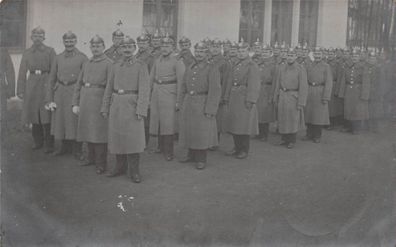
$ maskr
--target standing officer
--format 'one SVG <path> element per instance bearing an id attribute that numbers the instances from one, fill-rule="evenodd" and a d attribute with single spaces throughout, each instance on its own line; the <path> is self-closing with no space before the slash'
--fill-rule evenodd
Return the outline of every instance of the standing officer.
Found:
<path id="1" fill-rule="evenodd" d="M 238 44 L 237 42 L 233 42 L 230 46 L 227 59 L 232 68 L 235 65 L 239 60 L 237 56 L 238 52 Z"/>
<path id="2" fill-rule="evenodd" d="M 10 56 L 7 49 L 3 47 L 0 47 L 0 105 L 1 109 L 0 112 L 1 136 L 1 140 L 5 140 L 4 135 L 7 128 L 7 100 L 15 95 L 15 73 L 13 64 Z"/>
<path id="3" fill-rule="evenodd" d="M 137 41 L 138 51 L 135 57 L 148 65 L 148 71 L 150 72 L 154 62 L 154 58 L 150 50 L 150 41 L 149 37 L 145 34 L 143 34 L 137 38 Z"/>
<path id="4" fill-rule="evenodd" d="M 221 96 L 220 71 L 217 66 L 211 66 L 207 58 L 207 45 L 201 42 L 195 45 L 195 57 L 197 62 L 189 66 L 185 73 L 180 96 L 181 114 L 180 144 L 188 149 L 188 158 L 180 162 L 196 162 L 196 169 L 202 169 L 206 167 L 207 153 L 207 149 L 218 144 L 217 139 L 216 119 L 215 118 Z"/>
<path id="5" fill-rule="evenodd" d="M 151 43 L 152 49 L 151 53 L 154 58 L 154 59 L 158 59 L 161 55 L 161 48 L 162 36 L 160 35 L 158 29 L 154 34 L 151 40 Z"/>
<path id="6" fill-rule="evenodd" d="M 185 69 L 183 62 L 172 56 L 174 43 L 173 39 L 166 37 L 162 39 L 161 55 L 154 63 L 150 76 L 150 82 L 152 86 L 152 91 L 150 107 L 150 135 L 158 135 L 159 151 L 163 153 L 167 161 L 173 160 L 174 153 L 173 148 L 174 134 L 177 134 L 177 119 L 176 112 L 178 109 L 178 96 L 181 89 L 181 85 Z"/>
<path id="7" fill-rule="evenodd" d="M 303 109 L 306 103 L 308 88 L 306 70 L 300 65 L 296 61 L 297 56 L 294 50 L 290 49 L 287 54 L 287 64 L 280 66 L 277 72 L 278 74 L 276 81 L 273 100 L 277 106 L 277 115 L 279 132 L 282 136 L 282 140 L 281 145 L 285 145 L 289 149 L 293 148 L 296 141 L 296 135 L 299 129 L 304 126 L 304 114 Z"/>
<path id="8" fill-rule="evenodd" d="M 122 52 L 120 48 L 120 44 L 122 41 L 124 37 L 124 33 L 120 30 L 118 29 L 112 33 L 112 39 L 113 45 L 103 53 L 111 59 L 114 63 L 119 61 L 122 60 Z"/>
<path id="9" fill-rule="evenodd" d="M 252 59 L 256 64 L 261 64 L 262 47 L 262 43 L 261 43 L 258 38 L 255 43 L 254 41 L 254 43 L 252 48 L 253 52 Z"/>
<path id="10" fill-rule="evenodd" d="M 231 72 L 231 65 L 221 53 L 221 48 L 222 42 L 216 38 L 215 40 L 211 41 L 209 45 L 209 52 L 210 54 L 209 63 L 219 70 L 220 76 L 220 84 L 222 89 L 221 92 L 221 99 L 219 102 L 219 107 L 216 115 L 217 129 L 218 133 L 217 138 L 220 142 L 220 133 L 224 131 L 224 126 L 226 125 L 226 121 L 225 117 L 227 109 L 224 99 L 225 93 L 230 72 Z M 217 149 L 217 145 L 210 148 L 212 151 Z"/>
<path id="11" fill-rule="evenodd" d="M 186 68 L 190 66 L 192 64 L 196 62 L 194 57 L 190 50 L 191 46 L 191 40 L 186 37 L 182 37 L 179 41 L 180 52 L 178 55 L 178 59 L 181 59 L 183 62 Z"/>
<path id="12" fill-rule="evenodd" d="M 110 153 L 116 154 L 116 164 L 113 170 L 106 176 L 113 177 L 121 175 L 128 170 L 128 176 L 136 183 L 141 183 L 141 178 L 139 169 L 140 155 L 145 149 L 144 120 L 143 119 L 147 113 L 149 98 L 149 78 L 147 65 L 133 56 L 136 49 L 136 42 L 127 35 L 121 44 L 124 56 L 124 61 L 115 64 L 106 87 L 101 110 L 103 117 L 109 119 L 108 146 Z"/>
<path id="13" fill-rule="evenodd" d="M 231 41 L 227 39 L 227 41 L 226 39 L 223 43 L 223 56 L 227 59 L 229 59 L 229 52 L 232 44 Z"/>
<path id="14" fill-rule="evenodd" d="M 228 124 L 227 125 L 228 131 L 233 135 L 234 145 L 234 149 L 227 153 L 227 155 L 232 155 L 239 159 L 243 159 L 248 156 L 250 140 L 250 135 L 254 135 L 258 134 L 258 125 L 256 104 L 260 91 L 260 73 L 257 64 L 250 59 L 249 54 L 249 45 L 244 42 L 240 42 L 238 48 L 238 63 L 234 66 L 230 75 L 229 80 L 224 98 L 227 103 L 228 101 L 229 109 L 227 119 Z"/>
<path id="15" fill-rule="evenodd" d="M 82 142 L 87 142 L 88 152 L 86 162 L 82 164 L 83 166 L 96 165 L 96 172 L 101 175 L 106 169 L 108 127 L 107 120 L 102 118 L 100 113 L 105 87 L 112 68 L 112 62 L 103 52 L 105 48 L 104 40 L 100 36 L 95 36 L 90 41 L 90 46 L 93 57 L 88 61 L 84 63 L 74 90 L 73 101 L 73 105 L 72 112 L 78 116 L 77 141 Z"/>
<path id="16" fill-rule="evenodd" d="M 64 52 L 56 56 L 52 65 L 49 77 L 49 84 L 47 96 L 47 101 L 51 103 L 46 105 L 53 111 L 52 118 L 51 132 L 54 136 L 56 140 L 61 140 L 60 148 L 53 155 L 62 155 L 71 151 L 74 155 L 76 159 L 82 159 L 82 142 L 76 142 L 77 132 L 78 116 L 72 113 L 72 103 L 74 88 L 83 65 L 88 60 L 86 55 L 79 51 L 75 46 L 77 42 L 77 38 L 75 34 L 69 31 L 63 35 L 63 41 L 65 48 Z"/>
<path id="17" fill-rule="evenodd" d="M 340 86 L 340 91 L 339 93 L 340 97 L 344 98 L 344 118 L 348 121 L 348 125 L 345 131 L 351 132 L 353 134 L 358 134 L 362 129 L 363 121 L 369 120 L 369 113 L 368 104 L 370 89 L 370 80 L 368 80 L 368 72 L 367 74 L 365 63 L 361 61 L 360 56 L 359 50 L 353 49 L 351 58 L 346 62 L 344 72 L 342 75 Z"/>
<path id="18" fill-rule="evenodd" d="M 258 117 L 259 127 L 259 132 L 258 139 L 264 142 L 267 141 L 268 136 L 269 132 L 269 124 L 275 121 L 275 111 L 274 106 L 272 101 L 273 93 L 273 82 L 275 77 L 276 67 L 275 62 L 272 58 L 271 49 L 268 45 L 263 48 L 261 63 L 258 65 L 260 70 L 260 76 L 261 86 L 260 95 L 257 102 Z"/>
<path id="19" fill-rule="evenodd" d="M 315 143 L 320 143 L 322 132 L 322 127 L 329 124 L 329 112 L 328 103 L 331 98 L 333 80 L 331 68 L 323 59 L 323 52 L 320 48 L 316 48 L 313 54 L 314 58 L 314 62 L 307 66 L 308 93 L 304 116 L 307 128 L 305 140 L 311 140 Z"/>
<path id="20" fill-rule="evenodd" d="M 343 101 L 338 95 L 339 90 L 340 86 L 340 76 L 342 72 L 342 64 L 340 64 L 340 58 L 336 57 L 336 53 L 334 50 L 330 49 L 328 55 L 328 57 L 327 61 L 330 66 L 332 72 L 333 84 L 331 98 L 329 103 L 329 107 L 330 125 L 327 129 L 331 130 L 332 129 L 337 125 L 338 125 L 342 124 L 343 120 Z"/>
<path id="21" fill-rule="evenodd" d="M 56 55 L 54 49 L 43 44 L 45 37 L 45 32 L 42 28 L 38 27 L 31 31 L 31 39 L 33 43 L 32 47 L 26 50 L 23 54 L 20 66 L 18 80 L 18 89 L 17 93 L 19 97 L 24 99 L 22 117 L 22 121 L 25 123 L 32 123 L 32 132 L 34 143 L 33 149 L 35 150 L 45 146 L 45 152 L 49 153 L 53 151 L 53 139 L 50 132 L 51 128 L 50 124 L 51 116 L 50 112 L 45 109 L 45 95 L 46 91 L 49 87 L 48 82 L 48 75 L 51 69 L 51 65 L 53 62 Z M 26 76 L 28 71 L 28 78 Z"/>

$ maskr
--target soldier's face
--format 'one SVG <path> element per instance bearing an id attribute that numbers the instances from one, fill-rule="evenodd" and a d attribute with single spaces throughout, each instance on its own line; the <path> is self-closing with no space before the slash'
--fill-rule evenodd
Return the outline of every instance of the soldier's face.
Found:
<path id="1" fill-rule="evenodd" d="M 66 50 L 68 51 L 72 51 L 74 49 L 77 42 L 77 40 L 75 39 L 64 39 L 63 42 Z"/>
<path id="2" fill-rule="evenodd" d="M 173 50 L 173 45 L 171 44 L 163 44 L 161 47 L 161 51 L 162 55 L 166 56 L 171 54 Z"/>
<path id="3" fill-rule="evenodd" d="M 240 59 L 247 59 L 245 58 L 249 57 L 249 48 L 239 48 L 237 53 L 237 57 Z"/>
<path id="4" fill-rule="evenodd" d="M 261 50 L 262 50 L 260 46 L 256 46 L 252 48 L 254 49 L 253 50 L 254 54 L 258 54 L 256 55 L 261 54 Z"/>
<path id="5" fill-rule="evenodd" d="M 126 57 L 131 57 L 134 53 L 136 49 L 136 46 L 133 44 L 125 44 L 120 47 L 122 47 L 123 55 Z"/>
<path id="6" fill-rule="evenodd" d="M 124 37 L 122 36 L 113 36 L 112 39 L 113 45 L 117 47 L 120 45 Z"/>
<path id="7" fill-rule="evenodd" d="M 274 49 L 273 54 L 274 52 L 274 56 L 279 56 L 280 55 L 280 51 L 278 49 Z"/>
<path id="8" fill-rule="evenodd" d="M 186 43 L 179 43 L 179 46 L 181 50 L 189 50 L 191 46 L 192 45 L 188 42 L 184 42 Z"/>
<path id="9" fill-rule="evenodd" d="M 354 54 L 354 56 L 353 54 L 351 58 L 353 63 L 356 63 L 360 61 L 360 57 L 362 57 L 358 54 Z"/>
<path id="10" fill-rule="evenodd" d="M 215 56 L 220 54 L 221 52 L 221 46 L 217 45 L 213 45 L 209 47 L 209 51 L 212 56 Z"/>
<path id="11" fill-rule="evenodd" d="M 197 61 L 202 61 L 206 59 L 207 55 L 207 50 L 205 49 L 196 49 L 194 52 L 195 57 Z"/>
<path id="12" fill-rule="evenodd" d="M 105 47 L 103 43 L 92 43 L 90 46 L 91 51 L 93 55 L 94 56 L 98 56 L 103 54 Z"/>
<path id="13" fill-rule="evenodd" d="M 297 57 L 297 55 L 293 53 L 290 53 L 286 55 L 287 63 L 289 64 L 293 64 L 295 61 Z"/>
<path id="14" fill-rule="evenodd" d="M 153 41 L 152 39 L 152 46 L 155 48 L 157 48 L 161 46 L 161 41 L 159 40 L 154 39 Z"/>
<path id="15" fill-rule="evenodd" d="M 32 34 L 31 37 L 32 42 L 36 45 L 42 44 L 42 43 L 44 40 L 44 35 L 38 34 Z"/>
<path id="16" fill-rule="evenodd" d="M 148 42 L 138 42 L 137 45 L 138 43 L 138 47 L 140 51 L 145 51 L 147 50 L 149 46 Z"/>
<path id="17" fill-rule="evenodd" d="M 271 52 L 269 50 L 265 50 L 262 52 L 262 56 L 264 59 L 272 57 L 271 56 Z"/>
<path id="18" fill-rule="evenodd" d="M 323 53 L 321 52 L 315 52 L 314 51 L 313 56 L 316 62 L 317 61 L 321 61 L 323 57 Z"/>
<path id="19" fill-rule="evenodd" d="M 223 44 L 223 49 L 224 53 L 228 53 L 230 49 L 230 45 L 226 44 L 224 46 Z"/>
<path id="20" fill-rule="evenodd" d="M 377 58 L 375 56 L 371 56 L 368 58 L 368 62 L 373 65 L 377 63 Z"/>
<path id="21" fill-rule="evenodd" d="M 236 57 L 238 52 L 239 51 L 235 48 L 230 48 L 229 52 L 229 56 L 232 57 Z"/>

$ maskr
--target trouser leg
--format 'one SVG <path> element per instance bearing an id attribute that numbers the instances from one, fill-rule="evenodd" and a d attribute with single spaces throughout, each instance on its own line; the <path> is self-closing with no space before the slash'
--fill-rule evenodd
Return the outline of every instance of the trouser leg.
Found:
<path id="1" fill-rule="evenodd" d="M 170 159 L 172 159 L 174 154 L 174 135 L 162 135 L 162 142 L 163 146 L 162 147 L 164 156 L 165 156 L 167 160 Z"/>
<path id="2" fill-rule="evenodd" d="M 126 172 L 127 164 L 127 154 L 116 154 L 116 163 L 114 168 L 113 173 L 117 173 L 121 174 Z"/>
<path id="3" fill-rule="evenodd" d="M 306 133 L 306 138 L 308 139 L 312 139 L 313 137 L 313 125 L 309 123 L 306 123 L 306 128 L 307 126 Z"/>
<path id="4" fill-rule="evenodd" d="M 288 143 L 292 143 L 295 144 L 296 142 L 296 133 L 291 133 L 287 134 L 287 141 Z"/>
<path id="5" fill-rule="evenodd" d="M 80 142 L 79 142 L 75 140 L 73 140 L 72 143 L 72 151 L 73 155 L 76 159 L 81 160 L 83 159 L 82 150 L 82 144 L 84 143 Z"/>
<path id="6" fill-rule="evenodd" d="M 237 154 L 241 152 L 241 150 L 239 136 L 235 134 L 233 134 L 234 147 L 236 155 Z"/>
<path id="7" fill-rule="evenodd" d="M 249 135 L 240 135 L 240 139 L 241 147 L 241 151 L 248 153 L 249 153 L 250 145 L 250 140 Z"/>
<path id="8" fill-rule="evenodd" d="M 150 109 L 148 109 L 147 115 L 148 116 L 144 118 L 145 135 L 146 145 L 147 146 L 148 146 L 150 137 L 149 129 L 150 123 Z"/>
<path id="9" fill-rule="evenodd" d="M 206 163 L 207 161 L 207 150 L 205 149 L 197 149 L 193 150 L 194 154 L 194 158 L 195 162 L 199 162 Z"/>
<path id="10" fill-rule="evenodd" d="M 43 126 L 40 124 L 32 124 L 32 133 L 34 144 L 34 149 L 37 149 L 42 147 L 44 143 L 44 139 Z"/>
<path id="11" fill-rule="evenodd" d="M 93 143 L 88 142 L 87 145 L 87 164 L 91 165 L 95 164 L 95 144 Z"/>
<path id="12" fill-rule="evenodd" d="M 43 124 L 43 134 L 44 140 L 45 152 L 48 153 L 52 152 L 54 148 L 54 137 L 55 136 L 51 135 L 50 130 L 51 129 L 50 124 Z"/>
<path id="13" fill-rule="evenodd" d="M 353 134 L 357 134 L 361 131 L 362 127 L 362 121 L 360 120 L 354 120 L 349 122 L 351 122 L 351 130 Z"/>
<path id="14" fill-rule="evenodd" d="M 140 178 L 140 172 L 139 168 L 140 158 L 140 154 L 138 153 L 132 153 L 134 154 L 129 154 L 127 155 L 128 171 L 128 177 L 130 177 L 135 183 L 139 183 L 141 179 Z"/>
<path id="15" fill-rule="evenodd" d="M 94 144 L 95 156 L 95 162 L 96 168 L 102 171 L 104 171 L 106 170 L 107 160 L 107 144 L 105 143 L 96 143 Z"/>
<path id="16" fill-rule="evenodd" d="M 322 126 L 320 125 L 312 125 L 312 130 L 313 138 L 316 139 L 320 139 L 322 134 Z"/>

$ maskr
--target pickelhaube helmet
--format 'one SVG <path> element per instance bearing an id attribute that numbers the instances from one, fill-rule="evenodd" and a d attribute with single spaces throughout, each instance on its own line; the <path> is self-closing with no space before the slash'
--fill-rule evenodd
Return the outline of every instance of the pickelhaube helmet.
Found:
<path id="1" fill-rule="evenodd" d="M 223 42 L 219 39 L 218 38 L 216 38 L 212 40 L 211 39 L 210 46 L 221 46 Z"/>
<path id="2" fill-rule="evenodd" d="M 227 39 L 223 41 L 223 45 L 226 45 L 231 46 L 232 42 L 228 39 Z"/>
<path id="3" fill-rule="evenodd" d="M 280 48 L 282 52 L 288 52 L 289 49 L 288 46 L 287 46 L 285 41 L 283 41 Z"/>
<path id="4" fill-rule="evenodd" d="M 288 48 L 287 51 L 287 55 L 296 55 L 296 50 L 292 48 Z"/>
<path id="5" fill-rule="evenodd" d="M 130 45 L 128 44 L 132 45 L 136 45 L 136 43 L 134 39 L 129 36 L 125 36 L 121 43 L 121 45 Z"/>
<path id="6" fill-rule="evenodd" d="M 188 43 L 191 44 L 191 40 L 188 38 L 184 36 L 181 38 L 180 37 L 179 44 L 184 44 Z"/>
<path id="7" fill-rule="evenodd" d="M 174 40 L 169 36 L 169 33 L 167 33 L 165 37 L 161 39 L 161 43 L 164 45 L 169 44 L 173 45 L 174 44 Z"/>
<path id="8" fill-rule="evenodd" d="M 145 33 L 142 33 L 141 35 L 137 37 L 136 41 L 139 43 L 149 42 L 150 41 L 150 37 Z"/>
<path id="9" fill-rule="evenodd" d="M 208 48 L 207 44 L 202 41 L 201 41 L 197 43 L 196 43 L 194 47 L 195 50 L 207 50 Z"/>
<path id="10" fill-rule="evenodd" d="M 253 43 L 253 47 L 260 47 L 261 49 L 262 45 L 262 41 L 261 43 L 258 37 L 257 40 Z"/>
<path id="11" fill-rule="evenodd" d="M 34 35 L 39 35 L 44 37 L 45 36 L 45 32 L 44 29 L 43 29 L 39 26 L 37 27 L 33 29 L 32 28 L 31 34 Z"/>
<path id="12" fill-rule="evenodd" d="M 245 42 L 243 38 L 241 38 L 239 43 L 238 44 L 238 49 L 242 49 L 249 48 L 249 44 L 246 42 Z"/>
<path id="13" fill-rule="evenodd" d="M 202 42 L 206 44 L 208 47 L 210 45 L 211 41 L 209 38 L 210 37 L 207 37 L 203 39 Z"/>
<path id="14" fill-rule="evenodd" d="M 230 48 L 237 49 L 238 47 L 238 43 L 236 42 L 232 42 Z"/>
<path id="15" fill-rule="evenodd" d="M 158 28 L 153 35 L 152 37 L 152 41 L 160 41 L 162 38 L 161 33 L 160 35 Z"/>
<path id="16" fill-rule="evenodd" d="M 351 52 L 351 55 L 360 55 L 361 52 L 359 47 L 354 47 Z"/>
<path id="17" fill-rule="evenodd" d="M 124 37 L 124 33 L 119 29 L 118 29 L 116 30 L 112 33 L 113 38 L 114 37 L 120 37 L 118 38 Z"/>
<path id="18" fill-rule="evenodd" d="M 95 35 L 95 36 L 91 38 L 90 43 L 91 44 L 103 44 L 104 46 L 104 41 L 99 35 Z"/>
<path id="19" fill-rule="evenodd" d="M 62 40 L 76 40 L 77 38 L 77 37 L 72 31 L 68 31 L 68 32 L 64 34 L 62 38 L 64 39 Z"/>
<path id="20" fill-rule="evenodd" d="M 263 46 L 263 51 L 272 51 L 271 46 L 268 44 L 267 44 Z"/>

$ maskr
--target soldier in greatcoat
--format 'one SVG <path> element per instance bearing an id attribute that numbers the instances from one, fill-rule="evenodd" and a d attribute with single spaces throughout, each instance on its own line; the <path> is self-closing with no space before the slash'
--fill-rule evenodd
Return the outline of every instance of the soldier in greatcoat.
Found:
<path id="1" fill-rule="evenodd" d="M 0 47 L 0 101 L 1 99 L 0 105 L 1 111 L 0 109 L 1 132 L 2 140 L 5 140 L 4 135 L 7 128 L 7 99 L 11 98 L 11 97 L 15 96 L 15 72 L 13 64 L 10 56 L 7 49 L 4 47 Z"/>
<path id="2" fill-rule="evenodd" d="M 122 55 L 123 57 L 122 51 L 120 48 L 120 44 L 122 41 L 124 37 L 124 33 L 121 30 L 117 29 L 112 34 L 112 39 L 113 45 L 104 52 L 105 55 L 111 59 L 114 63 L 119 61 L 122 60 Z"/>
<path id="3" fill-rule="evenodd" d="M 237 56 L 238 52 L 238 44 L 237 42 L 233 42 L 230 46 L 230 48 L 228 52 L 227 60 L 231 66 L 231 69 L 239 60 Z"/>
<path id="4" fill-rule="evenodd" d="M 188 157 L 180 162 L 196 162 L 196 169 L 203 169 L 206 165 L 208 147 L 218 146 L 217 137 L 216 118 L 215 118 L 222 92 L 220 82 L 220 71 L 217 66 L 213 66 L 208 62 L 207 55 L 207 46 L 201 42 L 195 45 L 195 54 L 196 62 L 188 67 L 185 72 L 180 96 L 181 114 L 180 144 L 188 149 Z"/>
<path id="5" fill-rule="evenodd" d="M 52 111 L 52 118 L 51 133 L 54 135 L 55 139 L 60 141 L 60 146 L 54 155 L 61 155 L 72 152 L 76 159 L 82 159 L 82 143 L 76 141 L 77 135 L 78 116 L 72 113 L 72 101 L 75 85 L 84 63 L 88 60 L 87 56 L 77 49 L 75 46 L 77 42 L 77 36 L 70 31 L 63 35 L 63 42 L 65 46 L 65 50 L 55 57 L 54 61 L 51 67 L 51 71 L 49 77 L 49 85 L 47 93 L 47 108 Z"/>
<path id="6" fill-rule="evenodd" d="M 368 74 L 368 78 L 370 81 L 369 109 L 369 129 L 374 132 L 378 132 L 379 128 L 379 122 L 384 116 L 384 107 L 385 83 L 385 76 L 384 69 L 379 63 L 377 59 L 377 54 L 373 51 L 368 54 L 367 68 L 365 70 Z"/>
<path id="7" fill-rule="evenodd" d="M 282 140 L 281 145 L 283 145 L 290 149 L 293 148 L 296 141 L 296 135 L 299 129 L 303 128 L 305 126 L 304 121 L 304 114 L 303 109 L 306 103 L 308 88 L 306 70 L 295 61 L 297 57 L 295 51 L 291 49 L 288 51 L 287 58 L 287 64 L 280 66 L 277 72 L 276 82 L 275 87 L 273 100 L 277 107 L 277 116 L 279 133 L 282 135 Z"/>
<path id="8" fill-rule="evenodd" d="M 343 123 L 343 101 L 338 95 L 340 84 L 340 75 L 342 74 L 343 64 L 341 64 L 340 58 L 336 57 L 336 54 L 334 50 L 329 50 L 327 62 L 330 66 L 332 72 L 333 78 L 333 84 L 330 102 L 329 103 L 329 110 L 330 124 L 327 129 L 330 130 L 334 128 L 334 127 Z"/>
<path id="9" fill-rule="evenodd" d="M 249 54 L 249 45 L 244 42 L 240 42 L 238 48 L 238 57 L 239 61 L 235 64 L 230 75 L 224 99 L 228 104 L 229 110 L 227 116 L 227 130 L 233 135 L 234 145 L 234 149 L 227 153 L 227 155 L 231 155 L 239 159 L 245 159 L 248 155 L 250 145 L 250 135 L 254 135 L 258 134 L 258 121 L 256 103 L 258 99 L 260 91 L 260 73 L 257 64 L 250 59 Z"/>
<path id="10" fill-rule="evenodd" d="M 360 52 L 356 48 L 352 52 L 351 58 L 346 62 L 344 71 L 341 78 L 339 95 L 344 99 L 344 118 L 348 123 L 344 131 L 350 132 L 353 134 L 357 134 L 363 129 L 363 122 L 369 119 L 369 111 L 368 104 L 370 92 L 370 82 L 367 71 L 365 71 L 366 67 L 365 63 L 360 58 Z"/>
<path id="11" fill-rule="evenodd" d="M 229 57 L 229 52 L 232 44 L 230 40 L 226 39 L 228 40 L 223 41 L 223 55 L 228 61 Z"/>
<path id="12" fill-rule="evenodd" d="M 307 128 L 305 140 L 311 140 L 315 143 L 321 142 L 322 130 L 323 127 L 329 125 L 329 112 L 328 103 L 331 99 L 331 95 L 333 82 L 332 72 L 330 67 L 323 59 L 323 52 L 320 48 L 316 48 L 313 53 L 314 61 L 306 67 L 307 73 L 308 89 L 308 93 L 304 116 Z"/>
<path id="13" fill-rule="evenodd" d="M 107 120 L 102 117 L 100 112 L 105 89 L 109 75 L 110 77 L 113 62 L 103 52 L 105 48 L 104 40 L 100 36 L 95 36 L 90 41 L 90 48 L 93 55 L 91 59 L 83 64 L 83 67 L 76 84 L 72 102 L 73 106 L 72 110 L 74 114 L 78 115 L 77 142 L 87 142 L 87 159 L 81 166 L 95 165 L 97 174 L 101 174 L 106 170 L 108 127 Z"/>
<path id="14" fill-rule="evenodd" d="M 30 48 L 26 50 L 23 54 L 19 70 L 17 95 L 24 100 L 23 105 L 22 119 L 23 123 L 32 124 L 32 132 L 34 143 L 33 149 L 38 149 L 45 146 L 45 152 L 49 153 L 53 151 L 53 138 L 50 132 L 51 113 L 45 109 L 45 94 L 49 87 L 48 82 L 48 76 L 53 62 L 56 55 L 54 49 L 43 44 L 45 37 L 45 32 L 42 28 L 38 27 L 32 30 L 31 37 L 33 44 Z"/>
<path id="15" fill-rule="evenodd" d="M 185 69 L 184 63 L 176 58 L 178 57 L 173 55 L 174 43 L 173 39 L 166 37 L 162 40 L 161 56 L 155 60 L 150 76 L 150 81 L 152 90 L 150 108 L 150 135 L 158 135 L 159 150 L 164 156 L 167 161 L 173 160 L 174 154 L 174 136 L 177 132 L 177 117 L 176 112 L 179 108 L 177 99 L 181 89 L 181 85 Z"/>
<path id="16" fill-rule="evenodd" d="M 151 53 L 154 59 L 158 59 L 161 55 L 161 45 L 163 37 L 160 34 L 158 30 L 154 33 L 154 34 L 151 39 Z"/>
<path id="17" fill-rule="evenodd" d="M 140 169 L 140 155 L 144 150 L 146 145 L 145 141 L 144 122 L 143 117 L 147 116 L 147 112 L 149 101 L 149 76 L 147 66 L 145 63 L 135 58 L 133 54 L 136 49 L 136 42 L 131 38 L 126 36 L 121 44 L 124 57 L 123 61 L 114 64 L 112 72 L 108 78 L 107 86 L 106 87 L 101 110 L 103 117 L 109 119 L 108 140 L 108 146 L 109 152 L 116 155 L 116 163 L 114 169 L 106 176 L 111 177 L 119 176 L 123 174 L 127 171 L 130 178 L 136 183 L 141 182 Z"/>
<path id="18" fill-rule="evenodd" d="M 267 141 L 268 136 L 269 132 L 269 124 L 275 121 L 275 110 L 274 105 L 272 100 L 274 87 L 273 84 L 275 76 L 276 71 L 276 67 L 275 62 L 271 57 L 272 53 L 270 46 L 264 46 L 261 56 L 262 57 L 260 65 L 258 64 L 260 71 L 260 76 L 261 88 L 259 97 L 257 103 L 259 130 L 258 139 L 264 142 Z"/>
<path id="19" fill-rule="evenodd" d="M 252 56 L 252 60 L 257 64 L 261 64 L 261 60 L 262 48 L 263 45 L 258 38 L 253 44 L 252 49 L 253 54 Z"/>
<path id="20" fill-rule="evenodd" d="M 213 39 L 209 44 L 208 51 L 209 49 L 209 63 L 218 69 L 220 73 L 220 84 L 222 89 L 221 92 L 221 99 L 219 102 L 219 107 L 216 116 L 217 128 L 218 134 L 217 138 L 218 138 L 220 142 L 220 133 L 224 132 L 226 123 L 226 119 L 227 109 L 224 99 L 225 94 L 228 80 L 231 70 L 231 65 L 221 53 L 222 42 L 217 39 Z M 217 149 L 217 145 L 210 148 L 212 151 Z"/>
<path id="21" fill-rule="evenodd" d="M 177 57 L 178 59 L 182 60 L 186 68 L 190 66 L 192 64 L 196 62 L 194 57 L 190 50 L 191 48 L 191 41 L 187 37 L 183 37 L 179 40 L 179 44 L 180 52 Z"/>

